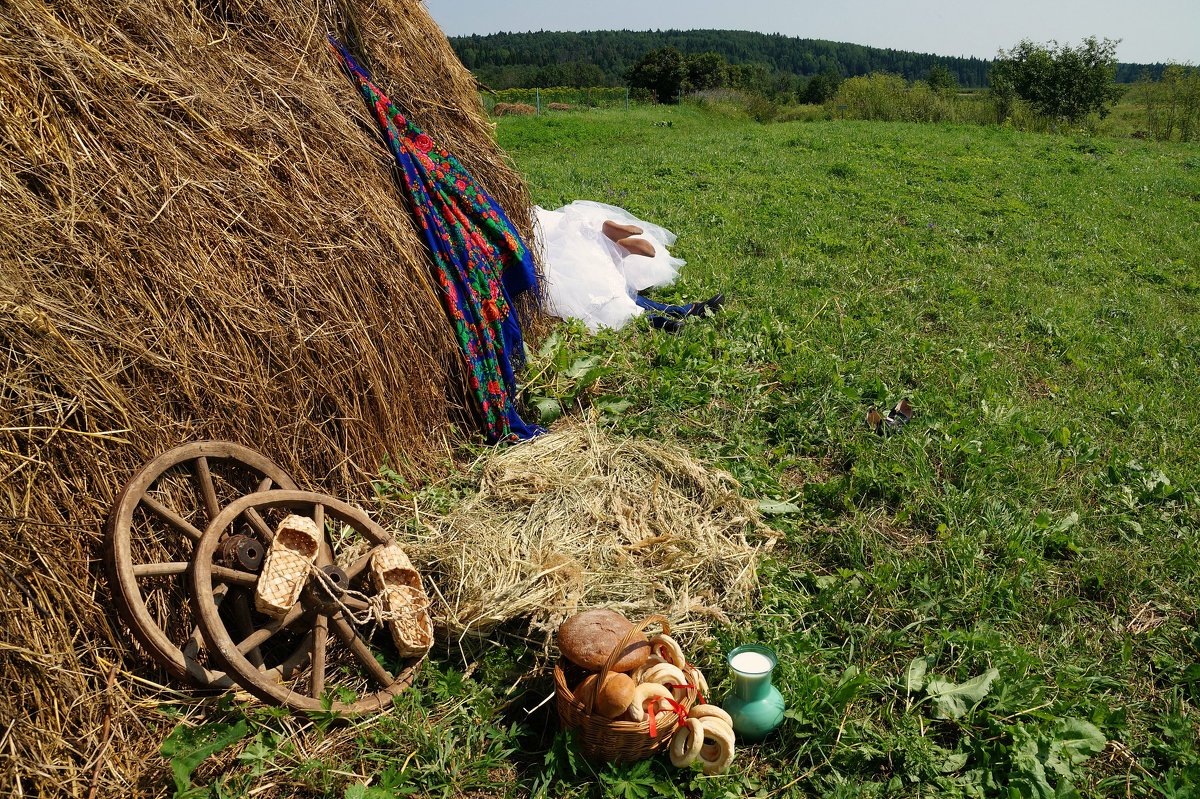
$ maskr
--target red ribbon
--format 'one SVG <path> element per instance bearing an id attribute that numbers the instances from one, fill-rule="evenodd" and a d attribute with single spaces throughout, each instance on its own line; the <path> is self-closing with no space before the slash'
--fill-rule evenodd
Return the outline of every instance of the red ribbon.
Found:
<path id="1" fill-rule="evenodd" d="M 648 709 L 649 717 L 649 736 L 653 738 L 657 737 L 657 725 L 656 718 L 657 706 L 660 701 L 667 703 L 673 712 L 677 713 L 680 725 L 688 718 L 688 712 L 687 708 L 672 698 L 652 697 L 650 700 L 650 705 Z M 672 689 L 678 687 L 694 688 L 694 686 L 688 685 L 678 685 L 672 684 L 663 686 Z"/>

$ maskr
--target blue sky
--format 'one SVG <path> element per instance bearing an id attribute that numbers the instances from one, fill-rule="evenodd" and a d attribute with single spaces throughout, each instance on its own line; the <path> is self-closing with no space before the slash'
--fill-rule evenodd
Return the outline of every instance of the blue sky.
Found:
<path id="1" fill-rule="evenodd" d="M 928 0 L 851 0 L 842 3 L 775 0 L 696 0 L 553 2 L 542 0 L 502 3 L 491 0 L 427 0 L 428 11 L 448 35 L 537 30 L 573 31 L 605 29 L 729 29 L 758 31 L 955 56 L 993 57 L 1000 48 L 1008 49 L 1025 37 L 1040 42 L 1052 40 L 1075 44 L 1088 35 L 1122 40 L 1116 55 L 1121 62 L 1145 63 L 1170 60 L 1200 64 L 1200 0 L 1006 0 L 999 2 Z"/>

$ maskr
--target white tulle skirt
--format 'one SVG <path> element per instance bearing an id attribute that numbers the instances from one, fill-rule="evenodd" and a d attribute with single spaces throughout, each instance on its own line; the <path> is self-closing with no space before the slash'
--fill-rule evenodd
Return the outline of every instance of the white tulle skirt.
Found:
<path id="1" fill-rule="evenodd" d="M 578 318 L 594 333 L 602 327 L 619 328 L 643 312 L 633 301 L 638 292 L 648 288 L 668 285 L 674 281 L 685 261 L 671 256 L 667 248 L 676 241 L 675 234 L 657 225 L 638 219 L 621 208 L 592 201 L 577 201 L 553 211 L 534 206 L 543 257 L 547 311 L 559 318 Z M 606 220 L 639 226 L 644 232 L 634 238 L 649 240 L 655 251 L 654 257 L 631 254 L 603 234 L 602 225 Z"/>

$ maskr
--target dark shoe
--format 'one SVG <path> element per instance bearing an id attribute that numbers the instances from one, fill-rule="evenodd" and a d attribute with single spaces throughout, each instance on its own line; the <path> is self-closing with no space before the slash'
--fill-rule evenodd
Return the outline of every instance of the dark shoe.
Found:
<path id="1" fill-rule="evenodd" d="M 878 411 L 876 407 L 872 406 L 867 412 L 865 421 L 867 427 L 877 435 L 884 435 L 883 426 L 884 428 L 885 417 Z"/>
<path id="2" fill-rule="evenodd" d="M 725 300 L 723 293 L 719 293 L 707 300 L 693 304 L 687 313 L 688 316 L 696 316 L 707 317 L 712 316 L 719 312 L 723 307 Z"/>
<path id="3" fill-rule="evenodd" d="M 685 324 L 683 318 L 654 314 L 646 316 L 650 325 L 656 329 L 662 330 L 667 333 L 676 334 L 680 332 Z"/>
<path id="4" fill-rule="evenodd" d="M 882 436 L 899 431 L 906 424 L 910 421 L 913 415 L 913 410 L 907 399 L 903 399 L 885 416 L 874 406 L 868 410 L 866 418 L 866 426 L 876 434 Z"/>
<path id="5" fill-rule="evenodd" d="M 898 430 L 910 421 L 913 415 L 913 410 L 907 399 L 902 399 L 888 414 L 887 424 L 895 430 Z"/>

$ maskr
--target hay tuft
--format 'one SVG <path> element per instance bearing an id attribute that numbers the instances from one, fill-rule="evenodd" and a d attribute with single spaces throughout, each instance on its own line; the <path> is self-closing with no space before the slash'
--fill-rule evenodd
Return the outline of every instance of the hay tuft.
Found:
<path id="1" fill-rule="evenodd" d="M 452 639 L 486 635 L 500 625 L 521 617 L 547 642 L 561 621 L 583 607 L 609 606 L 635 619 L 655 612 L 668 616 L 674 631 L 687 641 L 715 622 L 749 610 L 757 591 L 756 567 L 760 554 L 773 541 L 755 506 L 740 495 L 738 483 L 728 473 L 708 469 L 678 447 L 608 435 L 592 421 L 571 425 L 521 445 L 491 453 L 482 466 L 478 493 L 445 515 L 424 519 L 424 534 L 404 546 L 438 592 L 433 609 L 439 634 Z"/>

